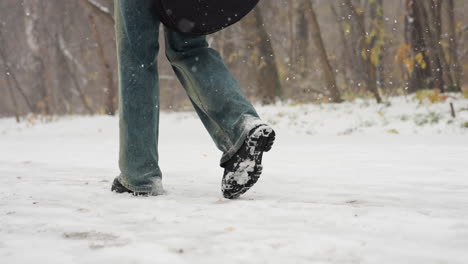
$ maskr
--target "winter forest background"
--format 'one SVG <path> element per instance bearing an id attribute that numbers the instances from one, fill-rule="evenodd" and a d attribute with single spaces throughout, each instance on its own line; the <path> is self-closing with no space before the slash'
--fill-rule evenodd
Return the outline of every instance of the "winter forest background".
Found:
<path id="1" fill-rule="evenodd" d="M 113 18 L 113 0 L 0 0 L 0 263 L 93 264 L 97 263 L 136 264 L 289 264 L 466 264 L 468 257 L 468 82 L 468 37 L 467 0 L 265 0 L 241 23 L 208 37 L 210 44 L 220 52 L 261 118 L 276 130 L 276 139 L 272 149 L 262 157 L 262 175 L 257 184 L 238 200 L 226 200 L 221 194 L 222 168 L 218 166 L 221 155 L 191 105 L 165 57 L 163 40 L 159 58 L 162 109 L 158 134 L 158 164 L 162 169 L 165 194 L 154 198 L 111 193 L 112 180 L 119 175 L 119 130 L 116 59 Z"/>
<path id="2" fill-rule="evenodd" d="M 374 98 L 380 103 L 390 96 L 418 93 L 418 97 L 427 97 L 434 101 L 443 100 L 443 92 L 456 92 L 468 97 L 467 78 L 464 71 L 468 63 L 467 44 L 468 22 L 465 16 L 467 3 L 463 0 L 355 0 L 314 1 L 305 0 L 261 1 L 260 6 L 238 25 L 208 37 L 209 41 L 222 55 L 242 86 L 247 96 L 254 101 L 270 105 L 278 99 L 296 104 L 305 103 L 350 101 L 356 98 Z M 116 61 L 113 24 L 113 0 L 0 0 L 0 117 L 46 116 L 70 114 L 115 114 L 117 107 Z M 165 109 L 191 110 L 189 101 L 166 60 L 162 46 L 160 57 L 161 107 Z"/>

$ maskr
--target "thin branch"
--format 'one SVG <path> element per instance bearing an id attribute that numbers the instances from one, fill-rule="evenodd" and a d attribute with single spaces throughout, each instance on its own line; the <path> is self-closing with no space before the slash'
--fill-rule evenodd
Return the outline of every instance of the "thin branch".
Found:
<path id="1" fill-rule="evenodd" d="M 17 90 L 20 94 L 24 100 L 29 110 L 29 111 L 34 112 L 34 109 L 30 101 L 22 87 L 16 78 L 16 77 L 13 71 L 11 70 L 8 59 L 7 54 L 4 50 L 0 50 L 0 56 L 3 61 L 4 66 L 6 67 L 8 73 L 6 77 L 9 84 L 11 84 L 10 79 L 12 80 Z M 4 38 L 2 33 L 4 29 L 0 28 L 0 47 L 6 47 L 4 42 Z"/>

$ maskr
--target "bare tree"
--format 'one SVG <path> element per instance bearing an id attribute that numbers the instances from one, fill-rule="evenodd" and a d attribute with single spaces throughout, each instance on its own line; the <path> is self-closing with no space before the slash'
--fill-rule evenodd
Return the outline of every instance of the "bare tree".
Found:
<path id="1" fill-rule="evenodd" d="M 443 92 L 449 87 L 454 86 L 449 64 L 447 62 L 445 53 L 441 44 L 442 28 L 442 11 L 441 13 L 442 4 L 441 0 L 432 0 L 428 1 L 422 0 L 407 0 L 406 29 L 406 40 L 412 51 L 412 55 L 409 59 L 408 67 L 409 75 L 409 91 L 413 92 L 419 89 L 431 89 L 436 88 Z"/>
<path id="2" fill-rule="evenodd" d="M 58 56 L 62 58 L 64 69 L 69 77 L 72 81 L 74 89 L 78 94 L 83 105 L 89 114 L 93 114 L 94 111 L 88 98 L 82 88 L 79 81 L 77 72 L 79 72 L 79 67 L 75 66 L 76 62 L 73 58 L 72 54 L 67 48 L 65 42 L 61 36 L 58 38 L 57 45 L 58 53 L 57 51 Z"/>
<path id="3" fill-rule="evenodd" d="M 90 27 L 96 42 L 97 53 L 101 63 L 101 70 L 105 77 L 106 82 L 106 86 L 103 92 L 106 94 L 105 113 L 109 115 L 115 115 L 116 111 L 116 88 L 114 87 L 114 83 L 112 71 L 110 64 L 106 58 L 104 51 L 104 44 L 101 38 L 98 28 L 95 15 L 98 15 L 103 18 L 108 22 L 112 24 L 114 23 L 113 18 L 109 11 L 90 0 L 80 0 L 81 4 L 90 10 L 88 17 Z"/>
<path id="4" fill-rule="evenodd" d="M 371 62 L 376 69 L 377 80 L 378 86 L 380 89 L 384 88 L 385 81 L 384 74 L 384 66 L 383 61 L 384 57 L 384 34 L 385 36 L 383 21 L 384 23 L 384 13 L 383 0 L 373 0 L 369 1 L 370 15 L 371 22 L 369 35 L 368 37 L 369 41 L 370 57 Z"/>
<path id="5" fill-rule="evenodd" d="M 325 79 L 326 83 L 325 90 L 329 92 L 331 101 L 338 103 L 342 102 L 341 94 L 336 84 L 335 74 L 328 59 L 327 53 L 323 41 L 319 24 L 318 23 L 316 15 L 310 0 L 303 0 L 305 4 L 307 18 L 311 27 L 312 38 L 318 51 L 319 59 L 321 64 Z"/>
<path id="6" fill-rule="evenodd" d="M 251 14 L 240 24 L 208 37 L 209 43 L 220 51 L 248 98 L 268 103 L 273 102 L 277 97 L 299 103 L 322 101 L 324 95 L 331 99 L 331 87 L 336 87 L 343 100 L 372 95 L 378 98 L 380 91 L 387 95 L 399 95 L 407 87 L 409 92 L 425 89 L 459 92 L 463 85 L 463 65 L 468 63 L 468 55 L 465 43 L 468 35 L 462 8 L 464 0 L 402 0 L 398 1 L 358 0 L 312 1 L 313 15 L 306 7 L 312 0 L 293 0 L 289 1 L 262 1 L 259 10 Z M 21 116 L 29 113 L 51 115 L 93 113 L 113 113 L 117 107 L 117 60 L 113 30 L 113 0 L 84 0 L 74 1 L 52 0 L 30 0 L 26 1 L 0 1 L 0 66 L 4 72 L 0 74 L 0 88 L 6 96 L 0 97 L 0 116 Z M 161 83 L 162 109 L 190 109 L 190 104 L 182 89 L 174 89 L 178 84 L 170 66 L 161 55 L 158 62 Z M 70 12 L 70 10 L 81 10 L 86 12 Z M 309 18 L 315 14 L 315 21 Z M 404 17 L 406 23 L 400 23 Z"/>
<path id="7" fill-rule="evenodd" d="M 362 12 L 357 9 L 354 5 L 351 0 L 343 0 L 343 7 L 345 7 L 351 19 L 353 19 L 356 25 L 356 29 L 352 33 L 358 36 L 359 42 L 359 50 L 362 57 L 365 63 L 365 67 L 367 71 L 367 88 L 374 96 L 378 103 L 381 103 L 382 101 L 377 85 L 377 79 L 375 66 L 372 64 L 371 51 L 369 44 L 368 37 L 365 26 L 364 19 Z"/>
<path id="8" fill-rule="evenodd" d="M 41 1 L 37 0 L 30 0 L 23 3 L 25 15 L 25 30 L 27 43 L 30 51 L 32 53 L 30 66 L 31 70 L 38 82 L 36 82 L 36 90 L 40 93 L 36 103 L 35 110 L 39 110 L 42 114 L 48 115 L 52 113 L 51 107 L 50 82 L 50 76 L 46 67 L 46 60 L 48 56 L 48 51 L 46 43 L 41 38 L 39 34 L 44 32 L 40 27 L 39 19 L 42 10 Z"/>
<path id="9" fill-rule="evenodd" d="M 17 79 L 15 73 L 10 66 L 10 64 L 6 49 L 6 45 L 5 40 L 3 34 L 4 29 L 2 23 L 0 23 L 0 59 L 2 60 L 5 71 L 5 77 L 8 87 L 10 96 L 14 105 L 15 109 L 15 114 L 18 121 L 20 112 L 14 93 L 13 85 L 14 86 L 23 99 L 27 107 L 27 111 L 34 112 L 35 110 L 19 81 Z"/>
<path id="10" fill-rule="evenodd" d="M 242 24 L 246 30 L 250 35 L 248 38 L 250 43 L 254 48 L 254 54 L 256 77 L 261 99 L 263 103 L 273 103 L 277 97 L 281 98 L 281 84 L 279 76 L 279 72 L 276 64 L 275 55 L 269 36 L 265 28 L 260 7 L 256 7 L 250 16 L 248 16 Z"/>
<path id="11" fill-rule="evenodd" d="M 460 92 L 462 85 L 462 80 L 461 76 L 462 68 L 459 61 L 458 50 L 458 41 L 456 32 L 455 11 L 454 4 L 454 0 L 445 1 L 447 13 L 446 14 L 448 18 L 448 33 L 449 43 L 448 47 L 449 51 L 450 69 L 453 75 L 454 85 L 450 90 Z"/>
<path id="12" fill-rule="evenodd" d="M 20 121 L 20 115 L 17 101 L 15 97 L 11 81 L 9 77 L 11 74 L 5 58 L 4 50 L 0 48 L 0 59 L 2 59 L 2 64 L 1 64 L 5 70 L 4 72 L 6 76 L 5 77 L 7 84 L 8 94 L 11 99 L 12 105 L 13 103 L 14 112 L 17 123 L 21 122 Z M 1 31 L 0 33 L 0 43 L 3 47 L 3 40 L 1 36 Z"/>
<path id="13" fill-rule="evenodd" d="M 342 22 L 342 19 L 338 13 L 333 3 L 330 3 L 330 9 L 334 16 L 337 23 L 337 27 L 338 37 L 340 41 L 341 47 L 339 54 L 340 54 L 340 63 L 337 63 L 337 67 L 342 74 L 343 79 L 345 88 L 350 88 L 348 87 L 353 83 L 348 75 L 352 75 L 353 69 L 352 65 L 353 65 L 352 59 L 350 55 L 351 53 L 349 50 L 350 46 L 345 35 L 346 34 L 346 30 Z"/>
<path id="14" fill-rule="evenodd" d="M 291 48 L 293 50 L 297 50 L 296 60 L 294 61 L 301 77 L 300 81 L 304 81 L 307 75 L 309 68 L 311 64 L 310 61 L 308 48 L 309 42 L 309 34 L 310 30 L 309 27 L 309 23 L 306 17 L 307 8 L 307 4 L 305 0 L 300 0 L 296 13 L 297 13 L 297 18 L 295 40 L 298 43 Z"/>

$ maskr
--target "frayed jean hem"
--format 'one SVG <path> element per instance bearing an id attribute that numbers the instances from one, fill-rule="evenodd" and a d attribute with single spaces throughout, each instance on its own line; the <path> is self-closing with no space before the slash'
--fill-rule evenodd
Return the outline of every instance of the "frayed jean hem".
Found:
<path id="1" fill-rule="evenodd" d="M 117 178 L 120 183 L 121 184 L 126 188 L 131 191 L 137 193 L 148 193 L 152 195 L 159 195 L 163 194 L 162 184 L 161 183 L 162 179 L 161 177 L 157 177 L 153 179 L 153 183 L 149 185 L 142 185 L 138 186 L 130 184 L 121 173 Z"/>
<path id="2" fill-rule="evenodd" d="M 245 141 L 250 131 L 255 128 L 259 126 L 265 125 L 268 126 L 268 124 L 263 121 L 259 118 L 251 115 L 245 115 L 244 120 L 243 119 L 242 124 L 244 127 L 243 131 L 236 142 L 225 152 L 223 154 L 220 161 L 220 166 L 223 167 L 223 164 L 233 157 L 238 151 L 242 145 Z"/>

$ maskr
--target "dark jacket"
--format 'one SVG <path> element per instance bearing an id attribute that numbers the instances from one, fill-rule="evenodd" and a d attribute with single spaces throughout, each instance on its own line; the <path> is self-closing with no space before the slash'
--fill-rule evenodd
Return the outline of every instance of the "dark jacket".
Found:
<path id="1" fill-rule="evenodd" d="M 230 0 L 226 1 L 214 0 L 155 0 L 155 9 L 159 18 L 164 25 L 173 30 L 188 34 L 199 35 L 205 35 L 213 33 L 225 28 L 238 22 L 254 8 L 258 4 L 259 0 Z"/>

